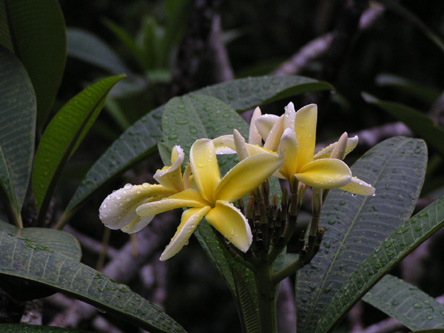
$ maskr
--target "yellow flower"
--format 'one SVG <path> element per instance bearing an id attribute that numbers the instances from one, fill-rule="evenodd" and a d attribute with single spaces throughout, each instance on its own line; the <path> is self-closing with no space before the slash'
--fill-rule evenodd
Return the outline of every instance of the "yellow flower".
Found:
<path id="1" fill-rule="evenodd" d="M 152 216 L 170 210 L 178 208 L 189 208 L 183 212 L 180 224 L 175 234 L 161 256 L 160 260 L 167 260 L 181 250 L 197 227 L 201 220 L 205 217 L 208 222 L 235 246 L 245 253 L 252 243 L 252 236 L 249 224 L 244 216 L 232 203 L 243 197 L 255 189 L 267 179 L 281 165 L 280 157 L 270 154 L 259 154 L 246 158 L 235 166 L 221 179 L 216 154 L 216 149 L 212 140 L 206 139 L 200 139 L 195 142 L 191 148 L 190 155 L 190 163 L 193 176 L 193 187 L 159 200 L 143 204 L 136 209 L 136 213 L 141 216 Z"/>
<path id="2" fill-rule="evenodd" d="M 141 185 L 135 185 L 127 184 L 122 188 L 108 195 L 101 205 L 99 211 L 100 220 L 110 229 L 122 229 L 123 232 L 132 233 L 139 231 L 150 223 L 154 216 L 140 216 L 136 214 L 136 208 L 145 203 L 158 200 L 162 198 L 184 190 L 188 177 L 183 177 L 181 168 L 184 158 L 184 152 L 180 146 L 175 146 L 172 151 L 171 158 L 172 166 L 166 166 L 156 172 L 154 178 L 159 184 L 151 184 L 145 183 Z"/>
<path id="3" fill-rule="evenodd" d="M 339 188 L 355 194 L 370 195 L 374 194 L 374 188 L 360 179 L 351 176 L 351 171 L 342 159 L 355 148 L 358 142 L 358 136 L 350 138 L 345 133 L 338 142 L 332 144 L 315 154 L 316 127 L 317 121 L 317 106 L 313 104 L 307 105 L 296 112 L 293 103 L 289 103 L 285 108 L 285 113 L 280 117 L 273 115 L 259 115 L 253 116 L 250 126 L 250 133 L 249 142 L 244 145 L 251 155 L 266 151 L 280 153 L 284 160 L 283 166 L 275 176 L 289 179 L 293 176 L 306 185 L 316 188 L 324 189 Z M 260 140 L 251 141 L 251 135 L 252 131 L 260 134 L 264 141 L 264 146 L 260 147 Z M 220 141 L 230 148 L 235 146 L 234 138 L 224 137 Z M 333 152 L 341 149 L 341 156 L 332 156 Z"/>

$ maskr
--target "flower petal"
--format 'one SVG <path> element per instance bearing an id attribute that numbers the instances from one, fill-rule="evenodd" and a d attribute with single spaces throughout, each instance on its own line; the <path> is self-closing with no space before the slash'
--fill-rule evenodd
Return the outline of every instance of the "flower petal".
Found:
<path id="1" fill-rule="evenodd" d="M 160 258 L 161 261 L 164 261 L 170 258 L 179 252 L 184 246 L 188 244 L 189 239 L 197 227 L 199 223 L 203 218 L 212 208 L 208 206 L 201 208 L 191 208 L 183 212 L 180 224 L 175 234 L 168 245 L 163 252 Z"/>
<path id="2" fill-rule="evenodd" d="M 266 140 L 271 130 L 275 123 L 279 121 L 280 117 L 276 115 L 269 114 L 265 114 L 263 115 L 258 117 L 256 121 L 255 122 L 255 126 L 258 131 L 264 140 Z"/>
<path id="3" fill-rule="evenodd" d="M 233 135 L 224 135 L 213 139 L 213 142 L 216 152 L 217 155 L 232 154 L 236 154 L 234 142 Z"/>
<path id="4" fill-rule="evenodd" d="M 213 197 L 215 189 L 220 180 L 220 173 L 213 141 L 209 139 L 198 139 L 192 146 L 190 152 L 190 163 L 195 182 L 200 192 L 205 199 L 211 202 L 215 202 Z"/>
<path id="5" fill-rule="evenodd" d="M 291 128 L 286 128 L 281 138 L 280 147 L 281 152 L 283 156 L 283 165 L 280 171 L 281 175 L 283 175 L 286 179 L 290 179 L 291 175 L 295 174 L 297 170 L 297 161 L 299 146 L 295 133 Z"/>
<path id="6" fill-rule="evenodd" d="M 269 133 L 268 137 L 267 138 L 264 143 L 263 147 L 269 150 L 274 151 L 278 151 L 278 148 L 284 128 L 283 126 L 284 120 L 282 116 L 273 126 Z"/>
<path id="7" fill-rule="evenodd" d="M 181 192 L 170 196 L 160 200 L 146 203 L 139 206 L 136 210 L 137 215 L 142 216 L 150 216 L 160 214 L 160 213 L 178 208 L 193 207 L 202 207 L 208 204 L 204 201 L 199 192 L 193 189 L 188 189 Z"/>
<path id="8" fill-rule="evenodd" d="M 295 121 L 296 112 L 294 106 L 295 105 L 291 102 L 283 109 L 285 109 L 284 118 L 284 129 L 290 128 L 290 129 L 294 131 L 294 127 Z"/>
<path id="9" fill-rule="evenodd" d="M 331 144 L 324 148 L 314 155 L 314 159 L 329 158 L 334 148 L 338 143 L 339 142 L 336 142 Z M 349 138 L 347 140 L 347 145 L 346 143 L 345 153 L 344 157 L 356 148 L 358 141 L 359 140 L 357 135 L 353 136 L 355 137 Z"/>
<path id="10" fill-rule="evenodd" d="M 256 126 L 256 121 L 261 115 L 261 111 L 259 107 L 258 108 L 257 106 L 252 115 L 250 122 L 249 136 L 248 143 L 255 145 L 261 145 L 262 143 L 262 138 Z"/>
<path id="11" fill-rule="evenodd" d="M 312 161 L 314 156 L 316 137 L 317 111 L 317 106 L 314 104 L 310 104 L 298 110 L 295 117 L 295 131 L 297 139 L 299 143 L 299 149 L 297 165 L 302 167 L 304 165 Z"/>
<path id="12" fill-rule="evenodd" d="M 206 220 L 227 239 L 234 245 L 243 252 L 247 252 L 252 242 L 252 235 L 250 227 L 247 220 L 241 212 L 233 205 L 225 201 L 217 201 L 215 208 L 211 209 L 206 216 Z"/>
<path id="13" fill-rule="evenodd" d="M 241 161 L 250 156 L 250 154 L 246 145 L 245 139 L 243 137 L 235 128 L 234 131 L 233 136 L 237 154 L 240 161 Z"/>
<path id="14" fill-rule="evenodd" d="M 154 219 L 155 215 L 151 216 L 143 216 L 145 217 L 138 216 L 129 224 L 122 228 L 121 231 L 130 234 L 135 233 L 139 231 L 145 227 Z"/>
<path id="15" fill-rule="evenodd" d="M 185 155 L 183 149 L 179 146 L 174 146 L 171 155 L 171 166 L 166 166 L 156 172 L 153 178 L 165 187 L 172 190 L 174 192 L 178 192 L 184 189 L 181 166 L 184 160 Z"/>
<path id="16" fill-rule="evenodd" d="M 241 198 L 255 189 L 273 174 L 280 166 L 282 162 L 280 157 L 276 155 L 268 153 L 262 153 L 250 157 L 240 162 L 230 170 L 222 179 L 216 189 L 214 196 L 216 200 L 221 200 L 231 202 L 233 202 Z"/>
<path id="17" fill-rule="evenodd" d="M 375 188 L 371 185 L 363 181 L 356 177 L 352 177 L 351 182 L 346 185 L 339 188 L 341 189 L 348 192 L 355 194 L 362 195 L 367 195 L 365 196 L 373 195 L 375 192 Z"/>
<path id="18" fill-rule="evenodd" d="M 301 168 L 298 171 L 295 175 L 298 180 L 309 186 L 316 188 L 327 189 L 338 188 L 347 185 L 351 180 L 351 172 L 348 166 L 342 160 L 327 158 L 329 159 L 319 159 L 305 165 Z"/>
<path id="19" fill-rule="evenodd" d="M 141 185 L 134 185 L 128 184 L 107 196 L 99 208 L 99 216 L 102 222 L 110 229 L 119 229 L 131 223 L 137 216 L 136 212 L 137 207 L 147 202 L 150 198 L 167 196 L 172 194 L 172 192 L 161 185 L 153 185 L 145 183 Z"/>

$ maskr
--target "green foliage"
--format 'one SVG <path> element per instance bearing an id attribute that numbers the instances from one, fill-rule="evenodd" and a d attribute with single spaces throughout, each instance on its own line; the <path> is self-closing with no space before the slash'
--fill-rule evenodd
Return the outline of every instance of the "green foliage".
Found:
<path id="1" fill-rule="evenodd" d="M 163 136 L 161 122 L 164 105 L 152 111 L 143 117 L 124 132 L 93 165 L 86 175 L 81 186 L 76 191 L 66 210 L 71 211 L 88 198 L 101 186 L 114 177 L 150 154 L 154 152 L 158 141 L 162 140 Z M 201 94 L 216 97 L 237 111 L 243 111 L 283 98 L 296 94 L 321 90 L 332 89 L 331 85 L 308 78 L 295 76 L 281 77 L 266 77 L 247 78 L 218 84 L 195 91 L 188 95 Z"/>
<path id="2" fill-rule="evenodd" d="M 32 84 L 25 69 L 18 59 L 8 50 L 0 45 L 0 124 L 0 181 L 2 190 L 0 191 L 5 193 L 8 200 L 2 199 L 3 203 L 7 206 L 11 203 L 16 219 L 21 210 L 29 182 L 34 146 L 36 111 L 36 100 Z"/>
<path id="3" fill-rule="evenodd" d="M 24 241 L 27 247 L 38 250 L 47 250 L 56 252 L 72 260 L 79 262 L 81 258 L 81 250 L 80 245 L 75 237 L 68 233 L 61 231 L 51 229 L 37 228 L 17 228 L 0 220 L 0 231 L 5 232 Z M 4 289 L 8 290 L 8 292 L 15 300 L 30 300 L 45 297 L 54 293 L 53 289 L 46 287 L 37 285 L 31 281 L 18 278 L 12 278 L 6 275 L 0 275 L 0 283 Z"/>
<path id="4" fill-rule="evenodd" d="M 411 330 L 429 329 L 442 327 L 444 320 L 444 306 L 428 295 L 412 285 L 400 279 L 390 275 L 385 275 L 363 298 L 364 301 L 376 307 L 397 320 Z"/>
<path id="5" fill-rule="evenodd" d="M 372 251 L 411 216 L 421 189 L 424 178 L 427 156 L 426 145 L 420 140 L 396 137 L 378 144 L 361 157 L 352 167 L 353 175 L 372 184 L 376 188 L 375 196 L 353 196 L 349 193 L 338 190 L 331 191 L 322 209 L 321 225 L 326 231 L 319 251 L 311 263 L 298 272 L 296 287 L 298 311 L 298 332 L 326 331 L 324 326 L 318 325 L 319 322 L 328 322 L 326 313 L 346 281 L 353 274 L 362 274 L 362 269 L 359 264 L 371 255 Z M 339 318 L 350 308 L 343 303 L 336 302 L 334 308 Z M 348 299 L 357 301 L 351 293 Z"/>
<path id="6" fill-rule="evenodd" d="M 437 125 L 432 119 L 423 113 L 416 110 L 410 107 L 397 103 L 385 101 L 382 101 L 368 94 L 362 94 L 366 102 L 373 104 L 379 107 L 408 126 L 414 133 L 422 138 L 432 147 L 444 157 L 444 130 Z"/>
<path id="7" fill-rule="evenodd" d="M 409 253 L 444 225 L 444 196 L 437 200 L 411 218 L 405 221 L 362 261 L 357 268 L 350 276 L 333 298 L 325 311 L 319 326 L 321 330 L 326 330 L 334 324 L 343 315 L 343 311 L 337 311 L 338 304 L 341 304 L 341 309 L 349 308 L 375 284 L 380 279 L 386 274 Z"/>
<path id="8" fill-rule="evenodd" d="M 77 148 L 96 119 L 104 105 L 106 97 L 113 86 L 126 76 L 122 75 L 105 79 L 85 89 L 68 102 L 55 116 L 47 127 L 43 135 L 36 153 L 32 177 L 33 191 L 35 202 L 41 219 L 45 218 L 47 209 L 51 195 L 61 170 L 64 165 Z"/>
<path id="9" fill-rule="evenodd" d="M 28 280 L 74 296 L 101 309 L 124 319 L 129 320 L 152 332 L 163 332 L 168 333 L 184 331 L 179 325 L 156 306 L 132 291 L 126 286 L 113 281 L 101 273 L 87 266 L 59 251 L 49 245 L 46 238 L 52 235 L 38 235 L 44 238 L 31 239 L 25 238 L 20 234 L 14 235 L 6 231 L 0 230 L 0 270 L 0 274 L 16 277 Z"/>
<path id="10" fill-rule="evenodd" d="M 36 2 L 31 0 L 0 0 L 0 18 L 7 23 L 0 26 L 0 44 L 6 47 L 18 57 L 23 64 L 32 82 L 37 98 L 39 118 L 39 129 L 41 129 L 54 102 L 64 71 L 66 55 L 66 40 L 64 18 L 58 2 L 54 0 L 40 1 Z"/>

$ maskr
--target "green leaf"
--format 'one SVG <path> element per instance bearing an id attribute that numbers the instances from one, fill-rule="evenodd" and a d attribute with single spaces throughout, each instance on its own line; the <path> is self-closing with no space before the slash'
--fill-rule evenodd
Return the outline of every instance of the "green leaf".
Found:
<path id="1" fill-rule="evenodd" d="M 117 54 L 102 40 L 98 37 L 91 33 L 77 28 L 69 28 L 67 31 L 67 51 L 68 55 L 75 58 L 106 70 L 111 74 L 118 74 L 125 73 L 129 74 L 129 70 L 119 58 Z"/>
<path id="2" fill-rule="evenodd" d="M 236 112 L 232 107 L 218 99 L 210 96 L 196 94 L 191 96 L 177 97 L 173 98 L 166 104 L 163 115 L 163 133 L 164 143 L 171 149 L 175 145 L 179 145 L 183 148 L 188 160 L 188 154 L 193 143 L 200 138 L 210 138 L 212 139 L 225 134 L 232 134 L 235 127 L 240 132 L 244 134 L 248 133 L 248 125 Z M 231 155 L 232 158 L 237 155 Z"/>
<path id="3" fill-rule="evenodd" d="M 215 265 L 221 274 L 228 286 L 235 300 L 241 323 L 243 327 L 243 332 L 249 333 L 258 332 L 257 327 L 259 319 L 257 300 L 257 291 L 255 286 L 254 275 L 250 270 L 233 259 L 220 239 L 216 234 L 217 233 L 206 221 L 200 223 L 194 234 L 202 247 L 211 260 Z"/>
<path id="4" fill-rule="evenodd" d="M 5 189 L 10 201 L 14 206 L 16 213 L 20 212 L 27 190 L 29 183 L 34 147 L 36 112 L 36 101 L 34 91 L 30 80 L 25 69 L 18 59 L 7 49 L 0 45 L 0 147 L 3 156 L 0 171 L 0 181 Z"/>
<path id="5" fill-rule="evenodd" d="M 0 274 L 17 277 L 32 281 L 70 295 L 86 302 L 152 332 L 184 332 L 183 328 L 156 306 L 132 291 L 126 286 L 113 281 L 103 274 L 77 261 L 49 249 L 44 244 L 12 235 L 7 232 L 0 231 Z"/>
<path id="6" fill-rule="evenodd" d="M 86 175 L 82 184 L 76 191 L 67 208 L 68 212 L 82 203 L 96 190 L 105 183 L 147 156 L 156 150 L 157 142 L 162 139 L 161 122 L 163 110 L 163 106 L 150 112 L 135 123 L 116 140 L 111 146 L 96 162 Z M 334 89 L 329 84 L 311 79 L 297 76 L 277 77 L 266 76 L 241 79 L 230 82 L 226 82 L 202 89 L 187 95 L 200 94 L 217 97 L 238 111 L 244 111 L 266 103 L 296 94 L 319 90 Z"/>
<path id="7" fill-rule="evenodd" d="M 410 284 L 396 277 L 390 275 L 386 275 L 364 296 L 363 300 L 394 318 L 411 330 L 427 329 L 443 327 L 444 323 L 444 305 L 440 304 L 432 297 Z"/>
<path id="8" fill-rule="evenodd" d="M 231 133 L 235 127 L 243 134 L 248 133 L 248 124 L 230 106 L 216 98 L 197 94 L 196 95 L 172 98 L 165 107 L 163 117 L 164 139 L 162 149 L 167 145 L 169 152 L 174 145 L 180 144 L 188 158 L 191 146 L 198 138 L 214 138 L 224 134 Z M 258 316 L 256 292 L 254 279 L 251 271 L 234 260 L 227 250 L 222 242 L 210 225 L 205 222 L 200 224 L 195 234 L 204 250 L 219 270 L 230 289 L 237 303 L 242 324 L 247 332 L 254 332 L 258 323 Z M 236 155 L 227 155 L 218 160 L 223 174 L 238 160 Z"/>
<path id="9" fill-rule="evenodd" d="M 120 41 L 126 49 L 134 58 L 138 63 L 137 65 L 139 66 L 141 70 L 144 70 L 143 66 L 144 62 L 144 58 L 143 51 L 140 45 L 137 44 L 133 37 L 129 34 L 122 28 L 110 20 L 106 19 L 103 21 L 105 25 Z"/>
<path id="10" fill-rule="evenodd" d="M 444 157 L 444 130 L 437 125 L 431 118 L 420 112 L 414 109 L 401 104 L 386 101 L 382 101 L 368 94 L 363 93 L 362 95 L 365 101 L 371 104 L 374 104 L 404 123 L 415 133 L 426 141 L 429 145 L 435 149 Z"/>
<path id="11" fill-rule="evenodd" d="M 15 223 L 19 226 L 22 226 L 20 222 L 20 212 L 18 208 L 17 199 L 15 192 L 7 163 L 0 145 L 0 201 L 3 205 L 7 213 L 8 217 L 12 220 L 11 223 Z"/>
<path id="12" fill-rule="evenodd" d="M 350 308 L 374 285 L 398 263 L 406 256 L 423 242 L 437 231 L 444 226 L 444 195 L 411 218 L 407 220 L 386 238 L 357 268 L 350 276 L 333 298 L 323 314 L 319 326 L 320 332 L 325 332 L 336 323 L 344 314 L 346 310 Z"/>
<path id="13" fill-rule="evenodd" d="M 427 150 L 423 140 L 401 137 L 396 137 L 384 141 L 371 149 L 360 158 L 352 167 L 353 175 L 373 185 L 376 189 L 375 196 L 354 196 L 347 192 L 336 190 L 331 191 L 322 209 L 321 220 L 321 227 L 325 228 L 325 234 L 319 251 L 311 263 L 298 272 L 296 285 L 298 316 L 298 332 L 313 332 L 320 319 L 324 317 L 323 312 L 331 303 L 332 299 L 347 279 L 384 239 L 409 218 L 415 206 L 424 178 L 427 156 Z M 336 304 L 337 312 L 345 311 L 342 306 Z"/>
<path id="14" fill-rule="evenodd" d="M 57 180 L 64 165 L 77 148 L 92 125 L 102 109 L 108 94 L 114 85 L 124 77 L 124 75 L 106 78 L 85 89 L 69 101 L 54 117 L 48 125 L 43 135 L 36 153 L 32 177 L 33 192 L 36 205 L 39 212 L 39 218 L 44 218 L 48 204 Z"/>
<path id="15" fill-rule="evenodd" d="M 23 240 L 28 247 L 32 248 L 36 247 L 39 249 L 53 251 L 68 258 L 79 262 L 81 258 L 81 250 L 80 245 L 75 237 L 66 232 L 52 229 L 40 228 L 17 228 L 7 223 L 0 221 L 0 231 L 8 233 L 9 235 L 17 237 Z M 39 298 L 46 297 L 54 293 L 54 289 L 38 286 L 30 281 L 8 276 L 0 275 L 0 284 L 15 300 L 29 300 Z"/>
<path id="16" fill-rule="evenodd" d="M 376 83 L 380 86 L 387 87 L 392 87 L 397 88 L 419 98 L 429 104 L 434 103 L 439 97 L 441 93 L 439 90 L 407 79 L 406 78 L 390 74 L 379 74 L 376 78 Z"/>
<path id="17" fill-rule="evenodd" d="M 23 324 L 0 324 L 0 331 L 4 333 L 18 333 L 16 332 L 25 333 L 86 333 L 92 331 L 87 331 L 74 329 L 70 329 L 66 328 L 50 326 L 43 326 Z"/>
<path id="18" fill-rule="evenodd" d="M 399 3 L 393 0 L 377 0 L 384 4 L 388 8 L 392 10 L 415 26 L 427 37 L 433 42 L 444 52 L 444 41 L 434 32 L 422 21 L 413 13 Z"/>
<path id="19" fill-rule="evenodd" d="M 0 0 L 0 18 L 5 19 L 6 24 L 0 28 L 0 42 L 14 52 L 23 64 L 27 71 L 34 87 L 38 103 L 39 123 L 43 124 L 54 102 L 63 74 L 66 58 L 66 45 L 65 24 L 63 14 L 57 0 L 36 1 L 32 0 Z"/>

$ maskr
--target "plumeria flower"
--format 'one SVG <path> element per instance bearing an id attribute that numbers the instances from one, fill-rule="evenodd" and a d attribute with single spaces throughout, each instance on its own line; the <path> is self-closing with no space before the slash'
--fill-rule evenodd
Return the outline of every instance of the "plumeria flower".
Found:
<path id="1" fill-rule="evenodd" d="M 183 177 L 181 168 L 184 160 L 184 152 L 180 146 L 176 146 L 172 149 L 171 160 L 172 166 L 165 166 L 154 174 L 154 179 L 160 184 L 151 184 L 145 183 L 141 185 L 135 185 L 127 184 L 122 188 L 108 195 L 101 205 L 99 211 L 100 220 L 110 229 L 122 229 L 122 231 L 129 233 L 134 233 L 142 229 L 150 223 L 154 216 L 140 216 L 136 214 L 136 209 L 141 205 L 148 202 L 159 200 L 164 197 L 183 191 L 187 185 L 189 171 L 185 173 L 185 177 Z"/>
<path id="2" fill-rule="evenodd" d="M 317 121 L 317 106 L 313 104 L 307 105 L 296 112 L 291 101 L 285 108 L 285 113 L 280 117 L 273 115 L 256 115 L 251 118 L 249 143 L 244 144 L 252 156 L 264 150 L 279 153 L 283 156 L 284 162 L 282 169 L 275 175 L 280 178 L 285 178 L 289 179 L 293 176 L 308 186 L 325 189 L 340 188 L 353 194 L 370 195 L 374 194 L 374 187 L 355 177 L 351 177 L 351 172 L 347 165 L 341 161 L 356 147 L 358 142 L 358 136 L 349 138 L 345 132 L 338 142 L 333 143 L 315 154 L 316 125 Z M 264 146 L 260 148 L 260 140 L 252 141 L 252 129 L 260 135 L 264 141 Z M 227 137 L 220 140 L 227 146 L 232 147 L 233 143 Z"/>
<path id="3" fill-rule="evenodd" d="M 216 154 L 216 147 L 211 139 L 199 139 L 192 145 L 190 152 L 190 164 L 193 177 L 193 187 L 159 200 L 142 204 L 136 209 L 136 213 L 141 216 L 152 216 L 170 210 L 178 208 L 189 208 L 183 212 L 180 224 L 175 234 L 161 256 L 160 260 L 167 260 L 181 250 L 197 227 L 201 220 L 205 217 L 207 221 L 238 249 L 246 253 L 252 243 L 252 234 L 246 218 L 232 203 L 240 199 L 255 189 L 272 175 L 274 171 L 280 167 L 281 160 L 278 156 L 271 154 L 258 154 L 244 159 L 235 166 L 221 179 Z"/>

